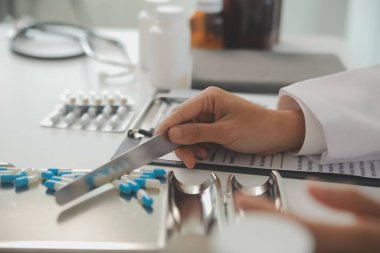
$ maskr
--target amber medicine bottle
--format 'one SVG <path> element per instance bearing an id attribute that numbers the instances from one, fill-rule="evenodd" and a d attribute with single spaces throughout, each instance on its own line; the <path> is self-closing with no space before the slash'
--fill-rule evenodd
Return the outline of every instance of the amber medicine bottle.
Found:
<path id="1" fill-rule="evenodd" d="M 222 17 L 223 4 L 222 0 L 197 0 L 197 8 L 196 12 L 192 15 L 190 23 L 191 23 L 191 42 L 192 48 L 219 49 L 223 49 L 223 39 L 224 41 L 223 32 L 223 15 Z"/>

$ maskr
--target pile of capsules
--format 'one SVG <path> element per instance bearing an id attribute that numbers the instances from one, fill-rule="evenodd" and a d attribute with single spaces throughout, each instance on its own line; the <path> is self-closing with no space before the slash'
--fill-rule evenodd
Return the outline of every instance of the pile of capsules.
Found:
<path id="1" fill-rule="evenodd" d="M 41 182 L 47 189 L 55 191 L 60 189 L 77 178 L 82 176 L 88 172 L 66 169 L 50 168 L 46 170 L 34 169 L 31 168 L 23 169 L 12 167 L 0 167 L 0 182 L 3 184 L 13 184 L 17 188 L 27 187 L 30 185 Z M 141 168 L 143 169 L 132 171 L 129 175 L 124 175 L 118 179 L 112 181 L 112 183 L 115 188 L 123 194 L 133 194 L 140 201 L 142 205 L 149 207 L 153 206 L 153 198 L 143 189 L 160 189 L 161 185 L 165 178 L 166 174 L 165 169 L 159 168 L 149 169 Z"/>
<path id="2" fill-rule="evenodd" d="M 134 116 L 134 112 L 129 99 L 118 90 L 112 92 L 108 90 L 105 90 L 100 94 L 92 90 L 88 95 L 82 91 L 78 91 L 75 93 L 70 90 L 66 90 L 61 96 L 61 103 L 56 105 L 55 109 L 46 116 L 41 122 L 41 126 L 48 127 L 78 129 L 91 131 L 114 132 L 121 132 L 125 131 Z"/>

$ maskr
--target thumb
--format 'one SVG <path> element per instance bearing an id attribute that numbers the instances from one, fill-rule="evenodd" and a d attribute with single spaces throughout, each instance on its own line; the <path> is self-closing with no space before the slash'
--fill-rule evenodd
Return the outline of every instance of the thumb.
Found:
<path id="1" fill-rule="evenodd" d="M 212 142 L 222 144 L 223 134 L 221 134 L 218 124 L 214 123 L 187 123 L 185 124 L 177 125 L 169 129 L 168 134 L 170 140 L 175 143 L 182 144 L 186 144 L 186 145 L 199 143 L 204 142 Z"/>
<path id="2" fill-rule="evenodd" d="M 332 208 L 344 211 L 348 211 L 358 215 L 364 215 L 376 217 L 380 217 L 380 204 L 350 187 L 338 188 L 324 187 L 314 183 L 309 185 L 309 191 L 312 196 L 320 202 Z"/>

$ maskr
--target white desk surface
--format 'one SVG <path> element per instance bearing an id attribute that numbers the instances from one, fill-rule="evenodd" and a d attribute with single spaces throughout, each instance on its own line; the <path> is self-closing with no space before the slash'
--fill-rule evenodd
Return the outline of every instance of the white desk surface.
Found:
<path id="1" fill-rule="evenodd" d="M 9 41 L 5 37 L 6 30 L 0 25 L 0 162 L 9 162 L 21 167 L 36 167 L 40 168 L 55 167 L 83 169 L 92 169 L 109 160 L 124 138 L 126 134 L 114 133 L 104 133 L 57 129 L 40 127 L 39 122 L 54 106 L 65 89 L 90 91 L 88 90 L 119 89 L 127 93 L 134 101 L 136 108 L 140 108 L 154 91 L 145 81 L 146 77 L 139 72 L 135 80 L 110 84 L 100 84 L 92 60 L 84 58 L 52 62 L 29 59 L 14 55 L 9 51 Z M 305 189 L 306 180 L 284 179 L 290 209 L 297 214 L 316 220 L 320 219 L 330 222 L 351 222 L 351 216 L 333 211 L 322 206 L 310 199 Z M 318 37 L 318 44 L 315 38 L 286 38 L 274 49 L 278 51 L 335 52 L 340 55 L 348 68 L 355 67 L 339 39 Z M 208 249 L 205 239 L 197 236 L 190 236 L 170 243 L 167 252 L 174 252 L 180 249 L 184 252 L 204 251 Z M 138 52 L 137 33 L 132 30 L 111 32 L 127 43 L 132 59 L 136 61 Z M 177 176 L 185 182 L 198 183 L 202 181 L 209 175 L 209 171 L 174 169 Z M 252 175 L 241 177 L 242 182 L 251 185 L 264 181 L 265 177 Z M 356 186 L 360 190 L 365 192 L 380 200 L 380 188 Z M 227 173 L 217 172 L 224 181 Z"/>

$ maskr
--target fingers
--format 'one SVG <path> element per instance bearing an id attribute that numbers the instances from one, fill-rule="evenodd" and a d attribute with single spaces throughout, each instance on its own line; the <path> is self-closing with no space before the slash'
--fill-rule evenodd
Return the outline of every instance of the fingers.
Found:
<path id="1" fill-rule="evenodd" d="M 322 203 L 330 207 L 340 210 L 349 211 L 355 214 L 360 215 L 371 216 L 380 218 L 380 204 L 358 192 L 351 188 L 330 188 L 321 186 L 314 183 L 309 185 L 309 191 L 312 196 L 317 200 Z"/>
<path id="2" fill-rule="evenodd" d="M 199 116 L 203 113 L 208 112 L 212 112 L 214 108 L 215 95 L 219 93 L 220 89 L 214 87 L 210 87 L 205 90 L 197 96 L 188 100 L 181 105 L 176 108 L 161 124 L 156 130 L 156 134 L 159 134 L 165 132 L 173 126 L 183 123 L 188 122 Z"/>
<path id="3" fill-rule="evenodd" d="M 208 157 L 208 153 L 207 149 L 201 146 L 197 145 L 193 145 L 191 146 L 183 147 L 176 149 L 175 153 L 179 159 L 181 159 L 187 168 L 192 168 L 195 166 L 196 162 L 196 158 L 205 159 Z"/>
<path id="4" fill-rule="evenodd" d="M 277 211 L 273 203 L 267 199 L 256 197 L 252 197 L 244 195 L 240 193 L 236 193 L 238 194 L 234 194 L 234 198 L 235 206 L 243 210 L 252 211 L 262 211 L 277 212 Z"/>
<path id="5" fill-rule="evenodd" d="M 380 227 L 373 224 L 362 224 L 341 226 L 317 223 L 308 221 L 302 221 L 300 218 L 299 221 L 309 228 L 315 238 L 316 246 L 316 253 L 339 252 L 351 253 L 366 252 L 380 252 L 380 246 L 379 242 L 380 238 Z"/>
<path id="6" fill-rule="evenodd" d="M 217 143 L 222 144 L 225 138 L 225 133 L 224 135 L 219 123 L 210 124 L 204 123 L 187 123 L 185 124 L 177 125 L 169 129 L 168 135 L 170 140 L 176 143 L 181 144 L 192 144 L 204 142 L 213 142 Z"/>

